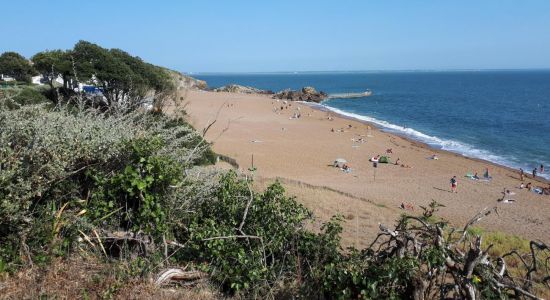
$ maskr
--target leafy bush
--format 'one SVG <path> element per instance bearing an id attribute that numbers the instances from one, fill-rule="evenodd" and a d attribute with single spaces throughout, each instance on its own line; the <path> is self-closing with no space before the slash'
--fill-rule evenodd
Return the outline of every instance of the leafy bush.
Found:
<path id="1" fill-rule="evenodd" d="M 22 87 L 6 89 L 4 90 L 4 94 L 5 100 L 3 104 L 7 109 L 17 109 L 24 105 L 45 104 L 51 103 L 48 99 L 44 94 L 46 91 L 40 89 L 35 87 L 30 87 Z"/>
<path id="2" fill-rule="evenodd" d="M 131 230 L 137 232 L 141 231 L 158 236 L 166 230 L 166 215 L 165 210 L 167 206 L 164 196 L 169 193 L 169 185 L 176 185 L 181 181 L 183 174 L 181 167 L 168 157 L 151 155 L 162 147 L 161 139 L 138 139 L 128 146 L 133 152 L 130 159 L 126 164 L 125 168 L 110 176 L 98 176 L 94 169 L 87 172 L 95 180 L 96 188 L 90 202 L 92 217 L 107 221 L 112 220 L 118 221 L 117 226 L 126 230 Z M 124 212 L 119 208 L 125 208 Z M 113 209 L 118 210 L 113 213 Z M 109 219 L 105 218 L 109 214 Z"/>
<path id="3" fill-rule="evenodd" d="M 24 106 L 17 110 L 0 110 L 0 246 L 0 265 L 4 269 L 12 269 L 25 261 L 30 263 L 50 254 L 64 253 L 63 249 L 71 249 L 82 234 L 99 225 L 102 230 L 133 229 L 159 234 L 166 229 L 164 201 L 175 198 L 169 185 L 178 185 L 183 177 L 183 166 L 190 167 L 197 161 L 203 160 L 202 151 L 209 147 L 190 126 L 171 126 L 169 118 L 138 112 L 125 115 L 106 115 L 91 111 L 76 112 L 72 109 L 46 110 L 39 106 Z M 119 214 L 110 214 L 109 218 L 104 218 L 107 214 L 118 210 Z M 193 145 L 192 141 L 199 141 L 203 145 Z M 183 145 L 196 146 L 191 150 Z"/>
<path id="4" fill-rule="evenodd" d="M 185 223 L 185 227 L 175 231 L 175 238 L 188 241 L 189 246 L 181 251 L 178 257 L 185 260 L 190 259 L 208 263 L 207 270 L 213 273 L 212 279 L 220 283 L 226 290 L 235 292 L 242 290 L 258 292 L 263 288 L 269 288 L 268 283 L 278 281 L 280 275 L 294 272 L 293 258 L 291 253 L 295 247 L 295 241 L 303 231 L 304 221 L 311 218 L 311 213 L 295 200 L 284 195 L 284 191 L 280 183 L 275 183 L 262 193 L 251 192 L 250 181 L 239 179 L 233 171 L 223 176 L 211 199 L 194 204 L 195 211 Z"/>

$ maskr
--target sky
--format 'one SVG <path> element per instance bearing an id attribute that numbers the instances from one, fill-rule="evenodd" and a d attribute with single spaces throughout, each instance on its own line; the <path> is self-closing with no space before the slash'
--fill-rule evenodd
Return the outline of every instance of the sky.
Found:
<path id="1" fill-rule="evenodd" d="M 0 51 L 16 51 L 27 57 L 46 49 L 70 49 L 78 40 L 86 40 L 108 48 L 119 48 L 154 64 L 185 72 L 259 72 L 395 70 L 497 69 L 529 69 L 550 68 L 550 1 L 546 0 L 475 0 L 423 1 L 395 0 L 317 1 L 301 0 L 203 0 L 161 1 L 122 0 L 66 1 L 18 0 L 0 2 L 3 27 Z"/>

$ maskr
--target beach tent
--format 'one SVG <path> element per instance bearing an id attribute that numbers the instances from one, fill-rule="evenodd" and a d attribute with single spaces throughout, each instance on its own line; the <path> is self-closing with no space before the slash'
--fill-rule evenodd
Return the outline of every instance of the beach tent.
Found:
<path id="1" fill-rule="evenodd" d="M 380 163 L 389 163 L 390 161 L 389 162 L 389 157 L 385 156 L 381 156 L 378 161 Z"/>
<path id="2" fill-rule="evenodd" d="M 344 164 L 348 163 L 346 162 L 348 161 L 342 158 L 338 158 L 334 161 L 333 166 L 336 167 L 342 168 Z"/>

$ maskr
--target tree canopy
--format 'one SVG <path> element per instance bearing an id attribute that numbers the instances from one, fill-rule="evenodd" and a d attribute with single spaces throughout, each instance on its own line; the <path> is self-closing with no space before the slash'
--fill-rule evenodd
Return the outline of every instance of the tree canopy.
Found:
<path id="1" fill-rule="evenodd" d="M 109 105 L 123 102 L 137 104 L 141 102 L 152 92 L 149 96 L 155 99 L 155 96 L 172 89 L 173 86 L 167 73 L 164 69 L 145 62 L 141 58 L 133 56 L 122 50 L 118 49 L 106 49 L 92 43 L 84 41 L 79 41 L 74 47 L 72 53 L 77 73 L 80 81 L 88 82 L 102 89 L 103 93 L 106 98 Z"/>
<path id="2" fill-rule="evenodd" d="M 63 78 L 65 88 L 68 88 L 69 82 L 74 76 L 72 60 L 70 51 L 56 50 L 51 51 L 45 51 L 37 53 L 31 58 L 34 67 L 48 82 L 53 89 L 53 83 L 56 78 L 60 76 Z"/>
<path id="3" fill-rule="evenodd" d="M 121 104 L 135 106 L 147 101 L 154 103 L 161 100 L 173 91 L 174 85 L 166 69 L 145 62 L 140 58 L 119 49 L 107 49 L 95 44 L 85 41 L 80 41 L 70 50 L 48 50 L 37 53 L 32 58 L 34 69 L 43 75 L 53 90 L 55 78 L 62 78 L 64 94 L 74 94 L 75 90 L 79 83 L 95 86 L 101 90 L 107 105 Z M 33 69 L 23 57 L 15 53 L 6 53 L 12 55 L 5 59 L 7 61 L 5 69 L 11 71 L 2 73 L 9 75 L 21 74 L 18 78 L 24 77 Z M 28 70 L 23 67 L 28 65 Z"/>
<path id="4" fill-rule="evenodd" d="M 19 54 L 15 52 L 4 52 L 0 57 L 0 74 L 3 74 L 12 77 L 17 80 L 20 81 L 30 82 L 32 76 L 35 72 L 30 63 L 26 58 Z"/>

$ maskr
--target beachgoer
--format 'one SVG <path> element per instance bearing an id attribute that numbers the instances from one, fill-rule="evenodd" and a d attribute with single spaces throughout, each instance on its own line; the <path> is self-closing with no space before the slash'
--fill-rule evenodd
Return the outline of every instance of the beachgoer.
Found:
<path id="1" fill-rule="evenodd" d="M 332 129 L 331 127 L 331 132 L 335 132 L 333 127 Z"/>
<path id="2" fill-rule="evenodd" d="M 520 180 L 523 181 L 524 181 L 524 171 L 521 167 L 520 169 Z"/>
<path id="3" fill-rule="evenodd" d="M 407 203 L 403 202 L 402 204 L 401 202 L 400 208 L 406 210 L 410 210 L 414 211 L 414 205 L 410 203 Z"/>
<path id="4" fill-rule="evenodd" d="M 399 165 L 400 159 L 401 158 L 397 158 L 396 163 L 395 161 L 395 165 Z"/>
<path id="5" fill-rule="evenodd" d="M 351 172 L 351 168 L 348 166 L 350 165 L 344 164 L 342 168 L 343 171 L 347 173 Z"/>
<path id="6" fill-rule="evenodd" d="M 480 179 L 477 172 L 476 172 L 473 177 L 474 179 L 479 180 Z"/>
<path id="7" fill-rule="evenodd" d="M 485 169 L 484 178 L 487 179 L 491 179 L 492 177 L 490 176 L 489 169 L 487 168 Z"/>
<path id="8" fill-rule="evenodd" d="M 542 163 L 540 166 L 540 173 L 544 173 L 544 166 Z"/>
<path id="9" fill-rule="evenodd" d="M 534 168 L 532 172 L 533 178 L 536 178 L 537 170 L 537 168 Z"/>
<path id="10" fill-rule="evenodd" d="M 433 154 L 431 158 L 433 160 L 438 160 L 438 158 L 437 154 Z"/>
<path id="11" fill-rule="evenodd" d="M 392 153 L 392 148 L 388 148 L 386 151 L 387 154 L 392 154 L 393 152 Z"/>
<path id="12" fill-rule="evenodd" d="M 530 181 L 529 183 L 527 183 L 526 187 L 530 192 L 532 190 L 532 186 L 530 185 L 532 185 Z"/>
<path id="13" fill-rule="evenodd" d="M 451 185 L 451 192 L 457 193 L 457 186 L 458 184 L 456 176 L 453 176 L 450 181 Z"/>
<path id="14" fill-rule="evenodd" d="M 503 195 L 515 195 L 515 193 L 511 192 L 509 189 L 505 188 L 503 188 Z"/>
<path id="15" fill-rule="evenodd" d="M 519 188 L 521 189 L 525 188 L 525 186 L 523 182 L 521 183 Z"/>

